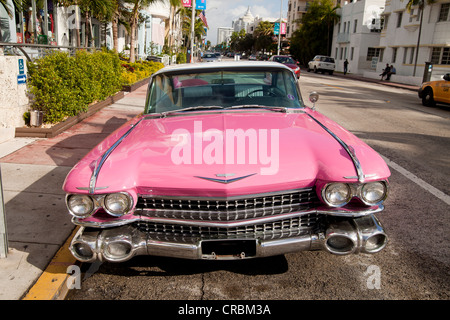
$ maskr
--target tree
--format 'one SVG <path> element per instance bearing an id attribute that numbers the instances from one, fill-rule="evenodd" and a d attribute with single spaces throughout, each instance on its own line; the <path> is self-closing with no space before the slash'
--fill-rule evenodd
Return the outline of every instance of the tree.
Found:
<path id="1" fill-rule="evenodd" d="M 168 47 L 171 48 L 173 44 L 173 25 L 175 20 L 175 16 L 178 8 L 182 7 L 182 5 L 181 0 L 169 0 L 171 8 L 170 12 L 169 23 L 169 32 L 167 42 Z"/>
<path id="2" fill-rule="evenodd" d="M 136 32 L 139 22 L 139 11 L 147 7 L 152 4 L 164 0 L 127 0 L 126 2 L 131 5 L 130 28 L 130 62 L 135 62 L 135 48 L 136 36 Z"/>
<path id="3" fill-rule="evenodd" d="M 331 40 L 333 32 L 333 30 L 332 26 L 336 24 L 340 19 L 340 15 L 336 12 L 340 7 L 339 3 L 336 7 L 332 7 L 332 5 L 325 5 L 323 14 L 321 18 L 322 22 L 327 24 L 327 42 L 328 50 L 327 55 L 331 55 Z"/>
<path id="4" fill-rule="evenodd" d="M 315 0 L 311 2 L 307 12 L 303 17 L 301 27 L 296 30 L 291 38 L 291 43 L 290 52 L 301 64 L 306 65 L 309 60 L 317 54 L 328 55 L 329 53 L 329 41 L 319 41 L 316 39 L 330 39 L 327 35 L 331 34 L 331 21 L 337 21 L 336 11 L 331 0 Z"/>
<path id="5" fill-rule="evenodd" d="M 420 19 L 418 35 L 417 43 L 415 53 L 415 60 L 413 72 L 413 76 L 415 76 L 416 72 L 417 63 L 420 44 L 421 33 L 422 29 L 423 19 L 423 12 L 426 4 L 430 5 L 434 3 L 436 1 L 434 0 L 408 0 L 408 2 L 406 5 L 406 9 L 410 12 L 413 6 L 418 6 L 420 13 Z"/>

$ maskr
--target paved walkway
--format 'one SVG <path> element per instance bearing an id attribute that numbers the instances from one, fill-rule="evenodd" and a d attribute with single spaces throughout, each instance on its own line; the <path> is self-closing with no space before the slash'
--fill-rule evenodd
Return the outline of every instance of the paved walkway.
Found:
<path id="1" fill-rule="evenodd" d="M 67 268 L 77 262 L 67 250 L 67 243 L 75 228 L 66 209 L 62 187 L 65 177 L 72 167 L 92 148 L 113 131 L 126 122 L 143 111 L 147 86 L 143 86 L 112 105 L 105 108 L 54 138 L 44 139 L 16 138 L 0 144 L 0 165 L 5 205 L 9 250 L 7 258 L 0 259 L 0 300 L 39 299 L 53 299 L 64 296 L 63 290 L 67 276 Z M 417 87 L 396 83 L 363 78 L 355 75 L 334 73 L 336 77 L 343 77 L 397 87 L 410 90 L 417 90 Z"/>
<path id="2" fill-rule="evenodd" d="M 41 288 L 29 299 L 54 299 L 58 293 L 60 282 L 65 280 L 60 273 L 66 274 L 67 267 L 76 262 L 70 255 L 65 256 L 65 260 L 49 263 L 71 234 L 74 228 L 66 208 L 62 186 L 67 173 L 86 153 L 117 128 L 143 111 L 147 86 L 143 86 L 112 105 L 103 109 L 54 138 L 44 139 L 16 138 L 0 144 L 0 166 L 5 206 L 7 231 L 9 250 L 7 257 L 0 260 L 0 300 L 15 300 L 22 299 L 29 289 L 38 279 L 46 268 L 51 271 L 46 275 L 52 285 Z M 61 267 L 51 269 L 52 265 Z"/>

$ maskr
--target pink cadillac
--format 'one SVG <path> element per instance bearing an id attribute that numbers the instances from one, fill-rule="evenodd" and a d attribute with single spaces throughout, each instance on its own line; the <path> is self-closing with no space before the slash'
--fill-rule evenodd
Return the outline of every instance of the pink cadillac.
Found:
<path id="1" fill-rule="evenodd" d="M 139 254 L 194 259 L 240 259 L 270 256 L 305 250 L 325 250 L 333 254 L 374 253 L 385 247 L 388 238 L 375 214 L 384 210 L 383 203 L 387 196 L 390 171 L 381 157 L 362 141 L 320 113 L 305 105 L 300 95 L 300 83 L 291 69 L 281 64 L 272 62 L 221 62 L 215 63 L 182 65 L 165 68 L 154 74 L 149 85 L 144 112 L 117 130 L 86 155 L 69 173 L 64 184 L 67 206 L 75 224 L 81 226 L 71 245 L 72 254 L 81 261 L 90 262 L 95 260 L 121 262 Z M 310 98 L 313 102 L 319 97 L 313 93 Z"/>

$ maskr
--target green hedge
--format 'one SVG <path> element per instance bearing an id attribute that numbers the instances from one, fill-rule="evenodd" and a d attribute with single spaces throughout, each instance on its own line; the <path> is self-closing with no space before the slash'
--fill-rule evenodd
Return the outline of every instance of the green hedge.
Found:
<path id="1" fill-rule="evenodd" d="M 118 54 L 110 51 L 99 51 L 91 54 L 84 51 L 77 51 L 76 55 L 72 57 L 67 53 L 56 51 L 51 54 L 28 64 L 28 84 L 30 93 L 34 95 L 34 104 L 32 108 L 44 112 L 44 122 L 54 123 L 62 121 L 68 117 L 77 115 L 81 112 L 86 112 L 92 102 L 103 100 L 107 97 L 121 90 L 123 82 L 122 75 L 122 68 Z"/>
<path id="2" fill-rule="evenodd" d="M 162 63 L 150 61 L 140 61 L 132 63 L 125 61 L 121 61 L 122 71 L 122 79 L 124 85 L 129 85 L 148 77 L 165 66 Z"/>

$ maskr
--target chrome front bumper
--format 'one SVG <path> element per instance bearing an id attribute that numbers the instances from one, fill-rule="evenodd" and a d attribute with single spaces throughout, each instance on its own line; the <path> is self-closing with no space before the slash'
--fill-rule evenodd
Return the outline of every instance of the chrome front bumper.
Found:
<path id="1" fill-rule="evenodd" d="M 342 255 L 354 253 L 377 253 L 387 245 L 387 236 L 377 218 L 373 214 L 361 217 L 337 219 L 326 226 L 323 231 L 313 232 L 303 235 L 273 240 L 267 240 L 244 238 L 201 240 L 194 243 L 167 241 L 151 239 L 147 234 L 130 225 L 126 225 L 107 229 L 98 229 L 81 227 L 72 241 L 70 249 L 75 258 L 83 262 L 92 262 L 96 260 L 115 262 L 123 262 L 139 255 L 146 255 L 170 257 L 188 259 L 221 259 L 228 260 L 274 256 L 293 252 L 315 250 L 324 250 L 334 254 Z"/>

